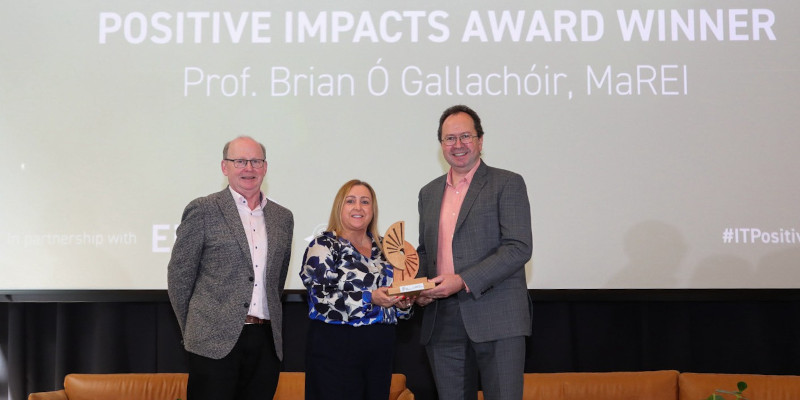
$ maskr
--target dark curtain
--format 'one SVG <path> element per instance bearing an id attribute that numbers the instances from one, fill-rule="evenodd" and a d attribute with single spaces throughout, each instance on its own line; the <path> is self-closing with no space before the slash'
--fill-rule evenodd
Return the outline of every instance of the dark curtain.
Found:
<path id="1" fill-rule="evenodd" d="M 646 300 L 538 299 L 534 293 L 533 334 L 529 339 L 526 357 L 526 372 L 592 372 L 672 369 L 695 372 L 778 374 L 800 374 L 800 322 L 797 318 L 800 300 L 728 300 L 720 301 Z M 0 397 L 8 393 L 8 400 L 24 400 L 30 392 L 60 389 L 67 373 L 186 372 L 178 327 L 168 301 L 140 302 L 0 302 L 0 351 L 8 373 L 0 378 Z M 409 386 L 419 400 L 436 399 L 436 393 L 424 350 L 418 343 L 420 317 L 398 325 L 395 371 L 407 375 Z M 285 371 L 302 371 L 307 321 L 305 304 L 302 300 L 285 302 Z"/>

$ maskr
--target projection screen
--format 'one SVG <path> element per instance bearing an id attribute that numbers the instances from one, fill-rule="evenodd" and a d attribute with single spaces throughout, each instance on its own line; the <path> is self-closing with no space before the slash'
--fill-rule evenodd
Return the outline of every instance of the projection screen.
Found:
<path id="1" fill-rule="evenodd" d="M 539 2 L 517 1 L 262 1 L 35 1 L 0 3 L 0 131 L 2 203 L 0 210 L 0 290 L 166 289 L 166 268 L 183 208 L 190 200 L 223 189 L 227 183 L 219 168 L 224 142 L 243 134 L 265 143 L 269 167 L 263 190 L 270 199 L 294 211 L 295 231 L 287 289 L 303 289 L 298 273 L 307 241 L 325 227 L 336 190 L 351 177 L 368 181 L 377 189 L 381 232 L 395 221 L 405 220 L 409 243 L 418 244 L 417 192 L 424 184 L 447 171 L 436 136 L 439 113 L 453 104 L 467 104 L 481 114 L 485 130 L 483 158 L 488 165 L 515 171 L 525 178 L 531 203 L 534 246 L 532 259 L 526 266 L 530 289 L 791 288 L 800 286 L 799 90 L 800 3 L 788 1 L 599 1 Z"/>

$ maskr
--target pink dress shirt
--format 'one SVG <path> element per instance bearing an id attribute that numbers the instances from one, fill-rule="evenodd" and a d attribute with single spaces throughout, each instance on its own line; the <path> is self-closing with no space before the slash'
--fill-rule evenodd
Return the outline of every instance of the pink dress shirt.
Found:
<path id="1" fill-rule="evenodd" d="M 459 212 L 471 182 L 481 162 L 479 162 L 458 182 L 453 182 L 453 174 L 452 167 L 448 173 L 440 211 L 440 216 L 438 238 L 437 263 L 437 271 L 439 275 L 446 274 L 454 274 L 454 266 L 452 246 L 452 241 Z"/>

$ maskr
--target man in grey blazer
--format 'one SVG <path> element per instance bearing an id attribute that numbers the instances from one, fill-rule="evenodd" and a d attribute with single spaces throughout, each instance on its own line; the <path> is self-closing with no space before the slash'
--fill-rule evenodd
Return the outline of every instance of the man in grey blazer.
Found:
<path id="1" fill-rule="evenodd" d="M 193 200 L 184 210 L 168 267 L 168 294 L 182 333 L 189 371 L 187 400 L 240 400 L 271 399 L 276 389 L 282 361 L 282 296 L 290 257 L 293 228 L 293 215 L 289 210 L 266 198 L 260 188 L 267 169 L 264 146 L 249 137 L 239 137 L 225 144 L 221 166 L 230 186 L 220 192 Z"/>
<path id="2" fill-rule="evenodd" d="M 419 193 L 420 234 L 418 251 L 420 259 L 419 276 L 425 276 L 438 285 L 421 293 L 416 302 L 425 308 L 420 336 L 429 358 L 440 400 L 477 398 L 478 378 L 487 400 L 509 399 L 518 400 L 522 398 L 525 351 L 525 337 L 531 334 L 530 302 L 527 290 L 524 266 L 532 254 L 531 214 L 525 182 L 521 176 L 512 172 L 487 166 L 481 159 L 484 132 L 478 114 L 468 107 L 459 105 L 446 109 L 440 118 L 438 134 L 443 156 L 450 166 L 449 172 L 424 186 Z"/>

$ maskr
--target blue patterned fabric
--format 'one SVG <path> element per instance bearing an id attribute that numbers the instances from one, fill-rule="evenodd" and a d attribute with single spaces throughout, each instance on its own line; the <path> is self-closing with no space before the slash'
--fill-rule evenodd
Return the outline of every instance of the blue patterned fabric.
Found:
<path id="1" fill-rule="evenodd" d="M 370 234 L 372 241 L 371 255 L 369 258 L 360 254 L 348 240 L 336 236 L 331 232 L 324 232 L 312 240 L 305 252 L 300 276 L 308 292 L 309 318 L 332 324 L 359 326 L 373 324 L 396 324 L 399 319 L 410 319 L 410 310 L 402 310 L 396 307 L 385 308 L 371 304 L 371 291 L 381 287 L 391 286 L 393 279 L 393 270 Z"/>

